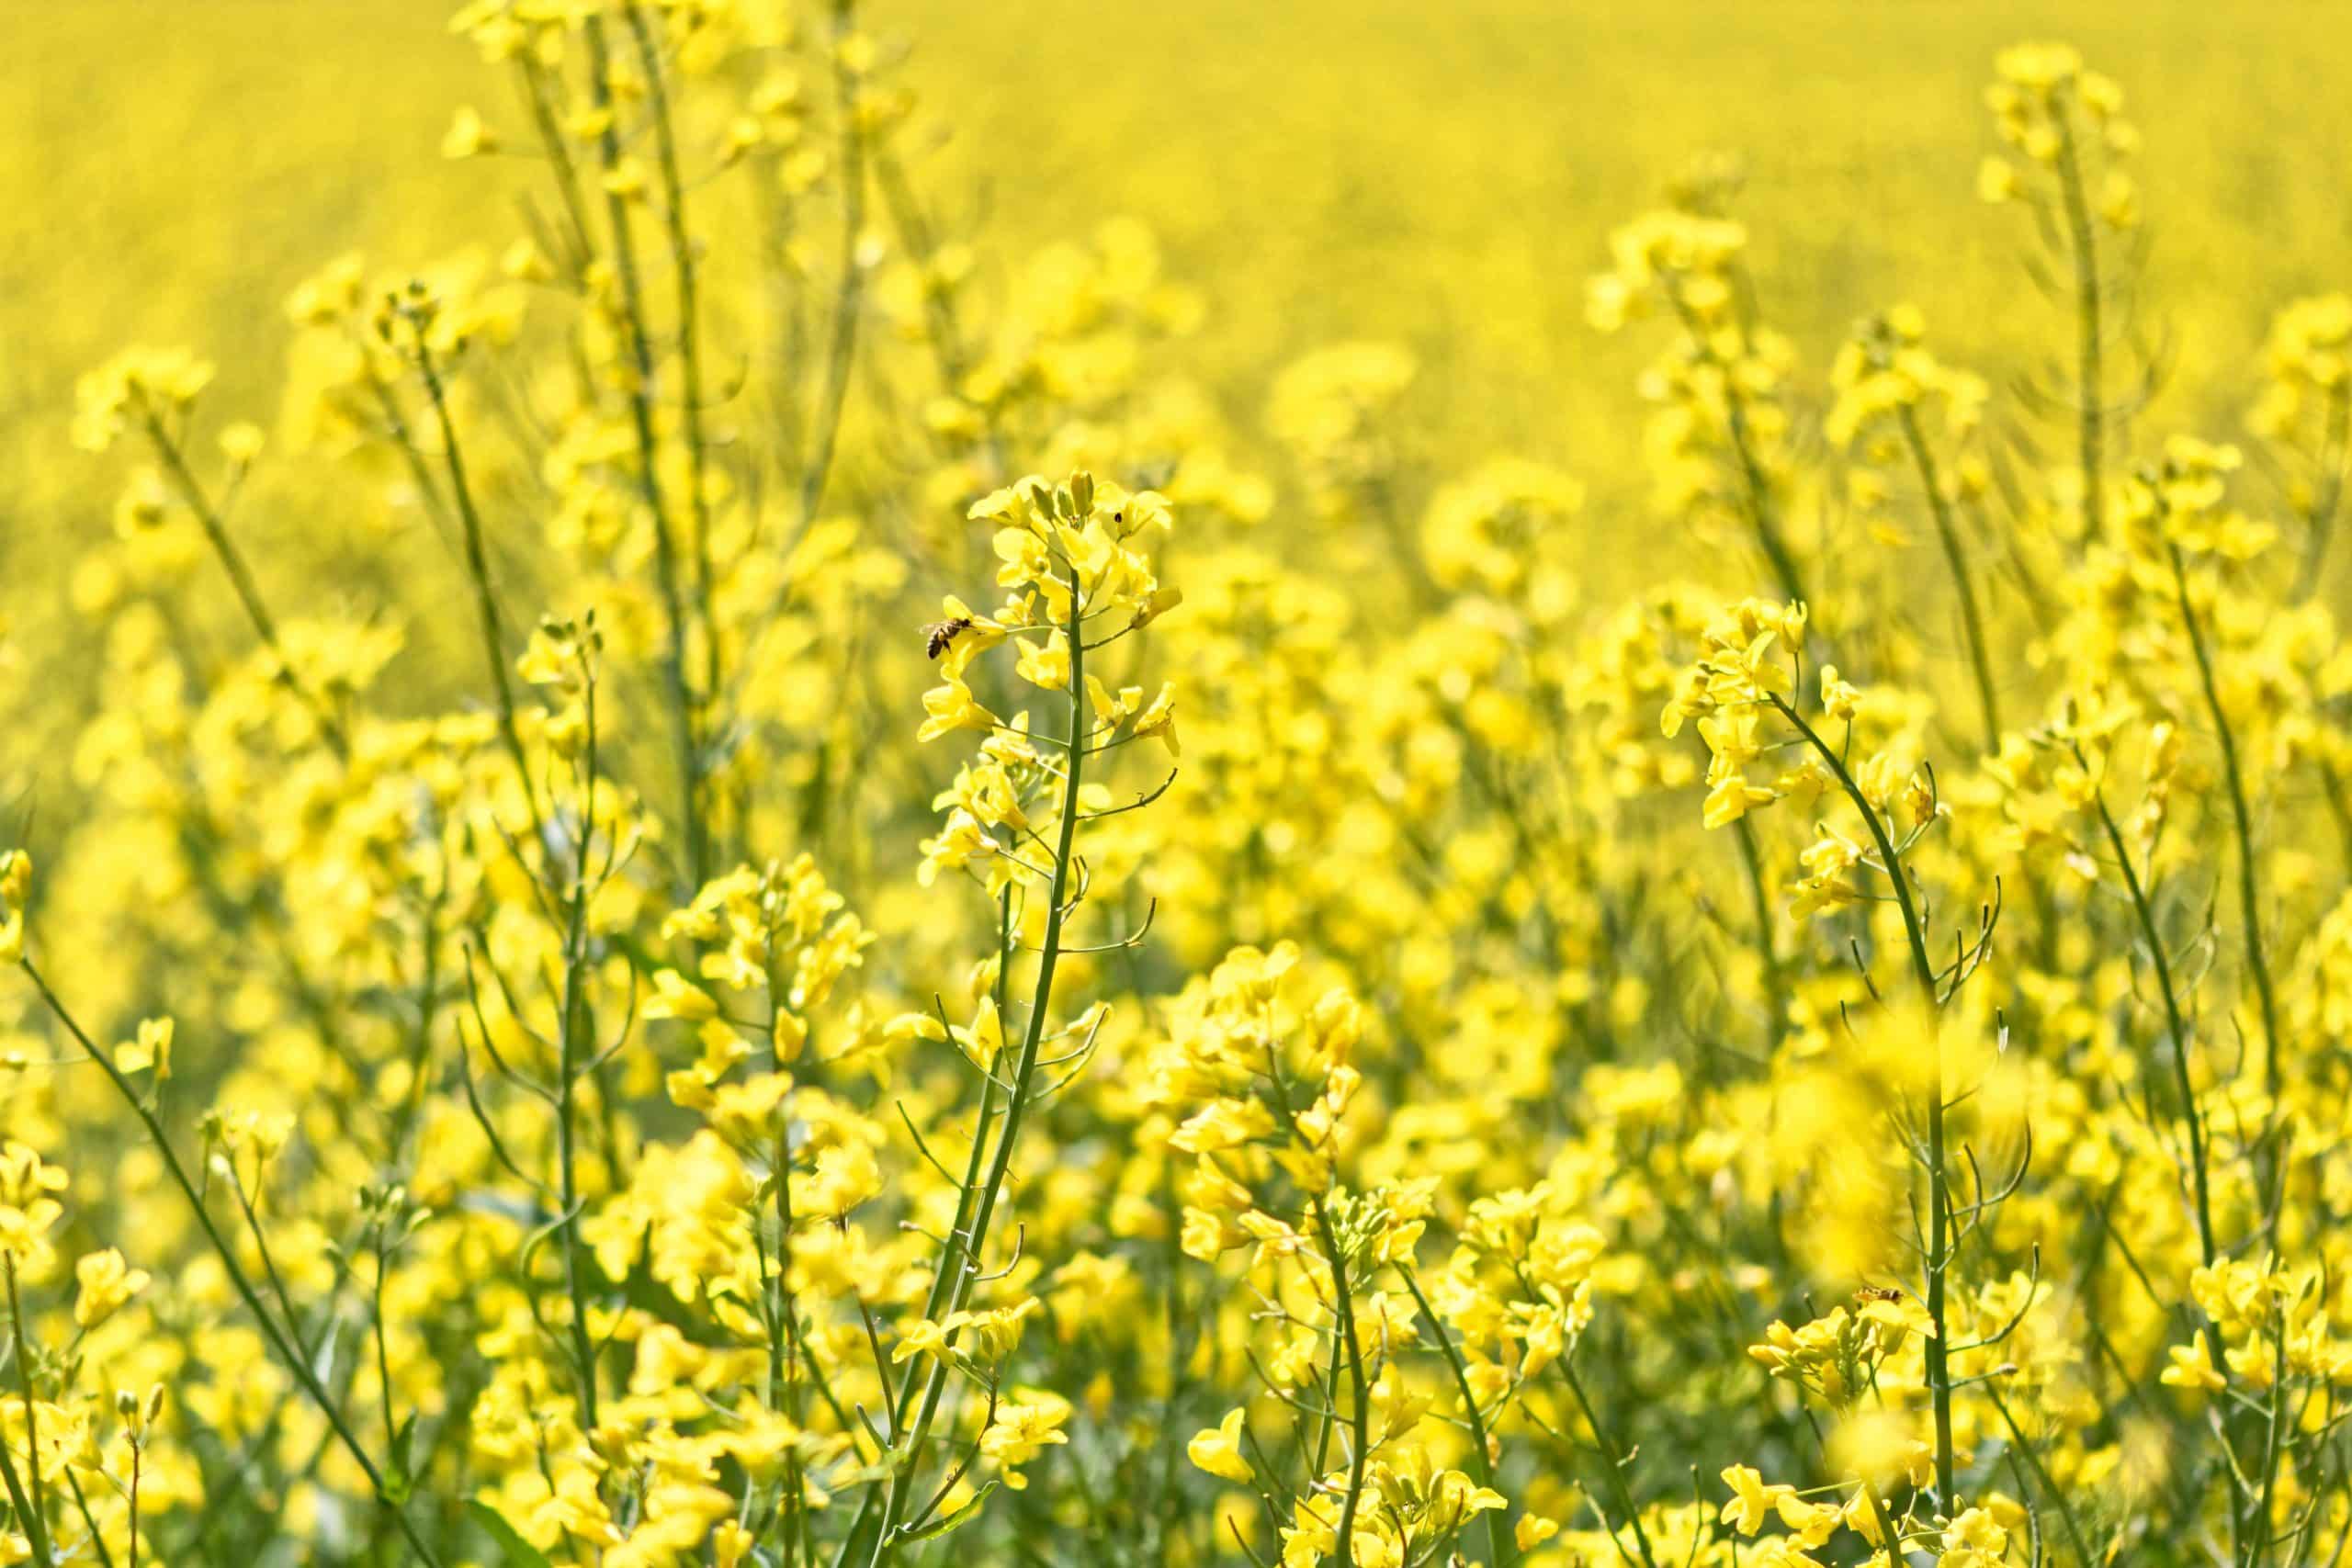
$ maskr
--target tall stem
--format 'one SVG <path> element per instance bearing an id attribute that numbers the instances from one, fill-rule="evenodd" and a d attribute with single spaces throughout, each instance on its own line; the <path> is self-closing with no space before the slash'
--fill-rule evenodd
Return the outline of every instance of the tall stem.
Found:
<path id="1" fill-rule="evenodd" d="M 2317 486 L 2306 517 L 2308 532 L 2291 597 L 2299 604 L 2308 599 L 2316 589 L 2324 570 L 2333 523 L 2343 494 L 2347 455 L 2352 453 L 2352 383 L 2339 381 L 2330 391 Z"/>
<path id="2" fill-rule="evenodd" d="M 413 1552 L 429 1568 L 438 1568 L 439 1560 L 402 1506 L 388 1495 L 383 1473 L 353 1432 L 338 1404 L 310 1363 L 272 1316 L 170 1145 L 163 1127 L 130 1080 L 76 1021 L 28 957 L 18 962 L 50 1012 L 74 1039 L 88 1059 L 98 1066 L 122 1100 L 130 1107 L 220 1263 L 232 1288 L 258 1325 L 278 1359 L 319 1411 L 336 1440 L 361 1472 L 373 1494 L 390 1514 Z"/>
<path id="3" fill-rule="evenodd" d="M 2280 1043 L 2273 985 L 2261 936 L 2260 908 L 2251 819 L 2233 731 L 2221 700 L 2211 659 L 2189 596 L 2184 559 L 2177 545 L 2168 543 L 2177 605 L 2198 669 L 2204 698 L 2221 746 L 2238 851 L 2237 874 L 2245 962 L 2255 983 L 2264 1034 L 2266 1094 L 2275 1102 L 2280 1088 Z"/>
<path id="4" fill-rule="evenodd" d="M 835 454 L 854 359 L 865 273 L 858 255 L 866 201 L 865 131 L 858 122 L 859 95 L 857 73 L 840 59 L 840 43 L 849 36 L 854 0 L 834 0 L 836 111 L 840 118 L 842 216 L 837 290 L 813 451 L 809 454 L 803 475 L 801 507 L 803 526 L 813 520 L 824 496 Z"/>
<path id="5" fill-rule="evenodd" d="M 632 3 L 624 11 L 634 37 L 648 85 L 663 198 L 666 231 L 675 279 L 680 385 L 679 408 L 687 451 L 687 502 L 693 525 L 692 547 L 699 607 L 705 632 L 701 680 L 707 700 L 720 690 L 721 661 L 716 609 L 707 475 L 707 446 L 703 421 L 703 379 L 699 325 L 698 260 L 685 220 L 685 197 L 661 51 L 641 6 Z"/>
<path id="6" fill-rule="evenodd" d="M 1956 1505 L 1951 1382 L 1946 1317 L 1946 1278 L 1950 1265 L 1946 1123 L 1941 1043 L 1936 1041 L 1927 1107 L 1930 1211 L 1925 1303 L 1935 1331 L 1924 1340 L 1924 1354 L 1933 1411 L 1939 1497 L 1949 1511 Z M 1931 1011 L 1941 1010 L 1935 968 L 1929 956 L 1924 923 L 1917 908 L 1902 861 L 1880 817 L 1849 771 L 1843 760 L 1790 704 L 1772 693 L 1767 699 L 1800 733 L 1828 767 L 1866 825 L 1895 897 L 1906 937 L 1916 979 Z"/>
<path id="7" fill-rule="evenodd" d="M 1768 476 L 1754 448 L 1754 432 L 1733 367 L 1724 363 L 1715 350 L 1711 338 L 1684 300 L 1680 289 L 1669 279 L 1666 286 L 1668 298 L 1702 362 L 1714 367 L 1722 377 L 1727 433 L 1747 502 L 1751 523 L 1783 596 L 1792 603 L 1808 603 L 1796 560 L 1781 531 Z"/>
<path id="8" fill-rule="evenodd" d="M 934 1317 L 961 1309 L 977 1274 L 1030 1099 L 1046 1028 L 1066 920 L 1070 911 L 1075 864 L 1074 848 L 1089 721 L 1084 666 L 1084 599 L 1072 570 L 1066 633 L 1069 649 L 1068 725 L 1062 800 L 1038 969 L 1022 1045 L 1007 1096 L 1002 1124 L 970 1211 L 971 1216 L 960 1249 L 952 1236 L 942 1255 L 941 1275 L 933 1281 Z M 889 1437 L 902 1461 L 882 1506 L 872 1558 L 877 1563 L 895 1547 L 894 1531 L 952 1369 L 944 1358 L 933 1357 L 923 1380 L 911 1427 L 895 1421 Z M 985 1123 L 975 1137 L 985 1138 Z"/>
<path id="9" fill-rule="evenodd" d="M 1352 1292 L 1348 1280 L 1346 1260 L 1340 1250 L 1327 1203 L 1319 1196 L 1313 1200 L 1314 1213 L 1329 1268 L 1339 1346 L 1335 1349 L 1344 1351 L 1351 1397 L 1349 1477 L 1337 1533 L 1340 1568 L 1354 1568 L 1352 1542 L 1354 1523 L 1362 1497 L 1369 1452 L 1370 1392 L 1355 1324 Z"/>
<path id="10" fill-rule="evenodd" d="M 277 624 L 268 610 L 251 570 L 222 518 L 159 419 L 151 412 L 146 421 L 147 433 L 181 497 L 198 521 L 257 636 L 276 661 L 280 681 L 309 706 L 337 759 L 348 761 L 349 748 L 346 733 L 322 694 L 307 686 L 295 673 L 286 653 Z"/>
<path id="11" fill-rule="evenodd" d="M 21 1522 L 28 1543 L 40 1568 L 54 1568 L 56 1560 L 48 1540 L 44 1521 L 31 1503 L 5 1443 L 0 1443 L 0 1483 L 4 1483 L 11 1509 Z"/>
<path id="12" fill-rule="evenodd" d="M 1984 734 L 1984 744 L 1987 756 L 1999 750 L 2001 731 L 1990 656 L 1975 590 L 1948 500 L 1943 491 L 1938 465 L 1921 430 L 1916 410 L 1906 405 L 1900 412 L 1900 423 L 1928 497 L 1930 512 L 1961 605 Z"/>
<path id="13" fill-rule="evenodd" d="M 650 513 L 654 535 L 657 584 L 664 607 L 668 635 L 664 664 L 681 790 L 687 876 L 690 887 L 699 888 L 709 874 L 707 829 L 702 812 L 702 760 L 699 737 L 699 704 L 686 672 L 687 615 L 679 578 L 678 554 L 659 472 L 659 450 L 652 403 L 655 371 L 628 200 L 609 180 L 622 161 L 620 131 L 614 111 L 609 46 L 601 12 L 592 12 L 582 25 L 589 52 L 592 97 L 604 118 L 598 150 L 607 182 L 606 210 L 631 359 L 628 401 L 638 453 L 639 489 Z"/>
<path id="14" fill-rule="evenodd" d="M 1398 1274 L 1415 1303 L 1453 1378 L 1462 1403 L 1475 1460 L 1475 1473 L 1481 1486 L 1493 1488 L 1493 1472 L 1487 1428 L 1468 1379 L 1467 1369 L 1449 1334 L 1419 1285 L 1415 1270 L 1408 1264 L 1399 1267 Z M 1504 1509 L 1487 1509 L 1486 1528 L 1490 1564 L 1502 1568 L 1512 1560 L 1506 1551 Z"/>
<path id="15" fill-rule="evenodd" d="M 2095 535 L 2104 525 L 2102 468 L 2105 431 L 2102 309 L 2096 234 L 2089 210 L 2071 109 L 2061 104 L 2054 117 L 2060 141 L 2058 175 L 2070 238 L 2070 253 L 2075 271 L 2077 342 L 2078 456 L 2082 474 L 2086 535 Z"/>
<path id="16" fill-rule="evenodd" d="M 2190 1035 L 2182 1012 L 2168 958 L 2147 894 L 2119 828 L 2101 794 L 2093 793 L 2093 807 L 2120 868 L 2143 940 L 2149 948 L 2165 1010 L 2177 1090 L 2189 1138 L 2193 1184 L 2202 1261 L 2210 1268 L 2217 1252 L 2211 1213 L 2208 1171 L 2209 1158 L 2188 1059 Z M 2076 748 L 2077 763 L 2087 770 L 2087 761 Z"/>
<path id="17" fill-rule="evenodd" d="M 415 336 L 415 359 L 435 416 L 447 469 L 461 523 L 466 562 L 474 594 L 480 637 L 497 706 L 502 738 L 514 766 L 536 825 L 543 827 L 536 785 L 519 731 L 495 589 L 491 573 L 481 518 L 472 494 L 444 381 L 420 326 Z"/>
<path id="18" fill-rule="evenodd" d="M 31 1376 L 31 1349 L 18 1289 L 16 1254 L 12 1251 L 0 1251 L 0 1269 L 5 1275 L 19 1391 L 24 1412 L 30 1499 L 27 1535 L 44 1535 L 47 1515 L 41 1464 L 36 1403 Z"/>
<path id="19" fill-rule="evenodd" d="M 598 1421 L 598 1393 L 595 1352 L 588 1326 L 585 1256 L 579 1227 L 581 1202 L 577 1174 L 577 1086 L 582 1077 L 586 1009 L 585 982 L 589 968 L 586 913 L 590 899 L 589 871 L 597 773 L 594 683 L 586 690 L 587 729 L 582 768 L 582 797 L 575 825 L 576 854 L 567 906 L 562 1014 L 559 1025 L 560 1057 L 557 1099 L 559 1176 L 565 1282 L 570 1307 L 570 1334 L 584 1431 L 594 1432 Z"/>
<path id="20" fill-rule="evenodd" d="M 1633 1534 L 1645 1568 L 1659 1568 L 1623 1468 L 1623 1457 L 1607 1430 L 1573 1369 L 1571 1357 L 1564 1356 L 1555 1362 L 1592 1431 L 1622 1511 Z"/>

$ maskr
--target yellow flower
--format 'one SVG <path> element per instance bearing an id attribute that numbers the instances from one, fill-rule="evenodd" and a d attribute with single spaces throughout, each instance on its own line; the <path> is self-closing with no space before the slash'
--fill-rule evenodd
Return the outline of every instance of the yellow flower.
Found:
<path id="1" fill-rule="evenodd" d="M 1718 1517 L 1723 1522 L 1733 1523 L 1742 1535 L 1754 1536 L 1782 1497 L 1793 1495 L 1793 1488 L 1785 1484 L 1765 1485 L 1759 1473 L 1750 1466 L 1737 1465 L 1724 1469 L 1720 1478 L 1734 1492 L 1733 1499 L 1723 1506 Z"/>
<path id="2" fill-rule="evenodd" d="M 2207 1341 L 2197 1337 L 2187 1345 L 2168 1347 L 2166 1352 L 2169 1364 L 2159 1373 L 2159 1381 L 2165 1385 L 2196 1392 L 2220 1393 L 2226 1387 L 2226 1381 L 2211 1362 Z"/>
<path id="3" fill-rule="evenodd" d="M 75 1263 L 78 1290 L 74 1310 L 74 1322 L 82 1328 L 89 1328 L 107 1319 L 146 1286 L 152 1279 L 146 1271 L 129 1268 L 119 1250 L 109 1248 L 84 1256 Z"/>
<path id="4" fill-rule="evenodd" d="M 2005 1560 L 2008 1533 L 1984 1507 L 1971 1507 L 1958 1516 L 1942 1532 L 1938 1568 L 2000 1568 Z"/>
<path id="5" fill-rule="evenodd" d="M 951 677 L 941 685 L 923 694 L 924 709 L 929 716 L 918 730 L 918 739 L 927 741 L 962 728 L 988 733 L 998 726 L 998 719 L 989 710 L 978 704 L 962 680 Z"/>
<path id="6" fill-rule="evenodd" d="M 1518 1551 L 1526 1551 L 1556 1535 L 1562 1529 L 1559 1521 L 1549 1517 L 1530 1512 L 1521 1515 L 1514 1529 L 1514 1540 Z"/>
<path id="7" fill-rule="evenodd" d="M 1237 1407 L 1227 1414 L 1217 1427 L 1203 1429 L 1193 1437 L 1187 1446 L 1187 1456 L 1195 1467 L 1224 1479 L 1243 1483 L 1250 1483 L 1255 1472 L 1239 1450 L 1246 1412 Z"/>
<path id="8" fill-rule="evenodd" d="M 455 111 L 451 123 L 443 136 L 440 148 L 443 157 L 452 160 L 469 159 L 496 149 L 498 140 L 471 106 L 462 106 Z"/>
<path id="9" fill-rule="evenodd" d="M 153 1067 L 158 1083 L 167 1080 L 171 1076 L 173 1045 L 175 1027 L 173 1018 L 164 1017 L 141 1021 L 133 1040 L 117 1044 L 114 1052 L 115 1065 L 126 1075 Z"/>
<path id="10" fill-rule="evenodd" d="M 717 1018 L 719 1010 L 717 1001 L 707 993 L 675 970 L 664 969 L 654 973 L 654 996 L 645 1000 L 641 1015 L 650 1020 L 673 1019 L 701 1021 Z"/>
<path id="11" fill-rule="evenodd" d="M 983 997 L 976 1009 L 972 1023 L 967 1027 L 952 1030 L 952 1037 L 964 1055 L 984 1073 L 992 1073 L 1005 1043 L 999 1010 L 992 997 Z"/>
<path id="12" fill-rule="evenodd" d="M 1013 1468 L 1036 1457 L 1046 1446 L 1067 1444 L 1069 1438 L 1060 1428 L 1071 1413 L 1069 1402 L 1046 1391 L 1025 1388 L 1015 1390 L 1016 1399 L 998 1404 L 995 1420 L 984 1430 L 979 1440 L 979 1451 L 1001 1469 L 1004 1485 L 1014 1490 L 1025 1489 L 1028 1481 Z"/>

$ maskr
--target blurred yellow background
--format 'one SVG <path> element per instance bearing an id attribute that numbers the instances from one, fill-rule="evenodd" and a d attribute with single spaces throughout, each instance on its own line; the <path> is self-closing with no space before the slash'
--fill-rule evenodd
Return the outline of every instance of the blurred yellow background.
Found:
<path id="1" fill-rule="evenodd" d="M 2335 33 L 2329 5 L 1932 3 L 1928 0 L 1646 0 L 1119 4 L 886 0 L 865 12 L 873 31 L 913 45 L 911 78 L 955 139 L 929 171 L 933 197 L 1001 256 L 1118 212 L 1147 220 L 1211 309 L 1192 361 L 1245 429 L 1262 404 L 1269 370 L 1314 344 L 1356 336 L 1405 342 L 1424 363 L 1409 424 L 1441 467 L 1517 449 L 1583 474 L 1601 500 L 1636 498 L 1639 340 L 1600 338 L 1582 323 L 1582 278 L 1604 261 L 1605 238 L 1697 150 L 1740 152 L 1767 314 L 1794 335 L 1813 380 L 1855 316 L 1900 298 L 1921 303 L 1952 355 L 2006 378 L 2052 321 L 2020 270 L 2025 233 L 1973 199 L 1973 174 L 1991 137 L 1979 98 L 1994 51 L 2020 37 L 2064 35 L 2129 88 L 2144 135 L 2152 305 L 2206 406 L 2160 405 L 2157 423 L 2233 428 L 2265 321 L 2289 297 L 2342 284 L 2352 226 L 2352 99 L 2319 63 Z M 387 263 L 504 239 L 515 226 L 497 169 L 442 163 L 435 145 L 456 103 L 512 107 L 433 0 L 14 0 L 0 62 L 0 491 L 9 499 L 0 566 L 42 601 L 61 579 L 60 531 L 103 527 L 111 494 L 64 444 L 74 376 L 126 342 L 185 343 L 221 364 L 220 410 L 269 418 L 287 335 L 277 301 L 324 259 L 355 246 Z M 2010 302 L 1992 320 L 1960 305 L 1988 299 Z M 20 603 L 20 631 L 46 617 Z"/>

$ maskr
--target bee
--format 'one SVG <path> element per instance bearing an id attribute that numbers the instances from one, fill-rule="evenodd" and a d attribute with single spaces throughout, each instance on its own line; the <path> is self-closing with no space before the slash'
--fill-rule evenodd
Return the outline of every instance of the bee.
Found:
<path id="1" fill-rule="evenodd" d="M 924 626 L 925 644 L 929 659 L 936 660 L 948 649 L 957 636 L 969 628 L 972 623 L 969 617 L 958 617 Z"/>
<path id="2" fill-rule="evenodd" d="M 1896 1303 L 1902 1300 L 1904 1294 L 1900 1290 L 1885 1287 L 1865 1287 L 1856 1292 L 1857 1299 L 1865 1302 Z"/>

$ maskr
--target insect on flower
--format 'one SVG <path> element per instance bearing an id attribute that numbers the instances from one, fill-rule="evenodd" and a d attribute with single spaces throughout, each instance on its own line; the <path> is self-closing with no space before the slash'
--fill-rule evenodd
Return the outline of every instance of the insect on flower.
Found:
<path id="1" fill-rule="evenodd" d="M 927 625 L 923 629 L 928 658 L 935 661 L 948 649 L 957 636 L 969 628 L 972 623 L 969 617 L 960 616 Z"/>

